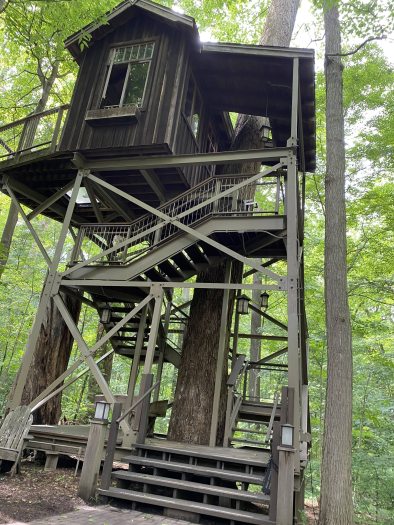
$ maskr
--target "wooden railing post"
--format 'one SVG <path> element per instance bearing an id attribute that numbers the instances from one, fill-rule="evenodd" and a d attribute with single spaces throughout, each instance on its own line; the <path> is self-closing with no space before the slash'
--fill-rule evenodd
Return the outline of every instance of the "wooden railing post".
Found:
<path id="1" fill-rule="evenodd" d="M 121 403 L 115 403 L 113 407 L 112 417 L 107 444 L 105 457 L 104 464 L 102 472 L 101 481 L 101 488 L 107 490 L 109 489 L 111 481 L 112 470 L 113 462 L 115 454 L 117 438 L 118 434 L 119 426 L 118 420 L 120 416 L 122 407 Z"/>
<path id="2" fill-rule="evenodd" d="M 140 405 L 139 409 L 138 422 L 138 433 L 136 439 L 136 443 L 140 444 L 144 443 L 148 432 L 149 422 L 150 400 L 150 395 L 147 395 L 143 400 Z M 141 379 L 140 398 L 152 388 L 154 378 L 153 374 L 143 374 Z"/>
<path id="3" fill-rule="evenodd" d="M 51 145 L 51 151 L 53 152 L 56 150 L 57 142 L 61 126 L 63 115 L 63 107 L 59 107 L 58 114 L 53 134 Z"/>

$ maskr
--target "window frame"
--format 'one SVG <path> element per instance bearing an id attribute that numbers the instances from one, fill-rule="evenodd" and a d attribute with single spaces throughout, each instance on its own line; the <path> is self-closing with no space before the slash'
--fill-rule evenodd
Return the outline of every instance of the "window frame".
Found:
<path id="1" fill-rule="evenodd" d="M 147 93 L 150 88 L 152 72 L 152 64 L 155 60 L 158 46 L 159 39 L 157 38 L 142 39 L 129 42 L 118 42 L 111 45 L 106 64 L 106 70 L 104 78 L 104 83 L 98 103 L 98 108 L 101 110 L 126 108 L 129 107 L 135 107 L 142 111 L 145 107 L 147 99 Z M 118 105 L 108 106 L 102 106 L 103 101 L 106 97 L 111 76 L 114 64 L 116 66 L 115 59 L 116 51 L 119 49 L 142 45 L 146 44 L 153 44 L 153 49 L 151 58 L 133 59 L 123 63 L 127 64 L 127 68 L 123 85 L 120 100 Z M 138 63 L 144 63 L 146 62 L 149 64 L 142 96 L 140 104 L 131 104 L 125 105 L 123 104 L 125 95 L 127 88 L 131 65 Z"/>
<path id="2" fill-rule="evenodd" d="M 204 108 L 203 98 L 200 91 L 195 77 L 192 72 L 190 72 L 187 81 L 183 104 L 182 105 L 182 112 L 185 119 L 195 140 L 198 146 L 201 137 L 202 129 L 202 119 Z M 192 99 L 191 103 L 191 107 L 190 116 L 187 115 L 185 109 L 186 109 L 187 99 L 190 83 L 192 81 L 194 86 Z M 195 114 L 199 114 L 199 121 L 198 126 L 197 133 L 194 132 L 193 127 L 193 117 Z M 195 113 L 196 103 L 196 99 L 200 104 L 200 113 Z"/>

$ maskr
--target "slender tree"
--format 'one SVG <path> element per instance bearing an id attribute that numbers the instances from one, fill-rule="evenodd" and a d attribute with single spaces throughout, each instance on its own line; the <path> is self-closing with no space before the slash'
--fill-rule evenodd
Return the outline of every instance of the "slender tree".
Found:
<path id="1" fill-rule="evenodd" d="M 352 352 L 351 329 L 347 288 L 347 259 L 345 177 L 345 155 L 342 70 L 341 55 L 341 35 L 338 6 L 336 2 L 326 2 L 324 14 L 325 37 L 326 119 L 326 152 L 325 203 L 325 298 L 327 345 L 327 384 L 321 480 L 320 525 L 351 525 L 353 521 L 351 464 L 352 450 Z"/>
<path id="2" fill-rule="evenodd" d="M 209 430 L 212 414 L 212 403 L 214 391 L 223 292 L 219 290 L 195 290 L 191 304 L 190 319 L 184 341 L 176 391 L 169 429 L 169 438 L 180 441 L 207 444 L 209 439 Z M 300 0 L 272 0 L 267 15 L 263 32 L 259 42 L 263 45 L 289 46 Z M 262 118 L 257 116 L 239 115 L 236 125 L 232 149 L 250 149 L 263 147 L 260 133 Z M 223 262 L 196 277 L 198 282 L 224 282 L 225 266 Z M 227 372 L 227 358 L 223 372 L 221 408 L 220 406 L 217 442 L 222 442 L 225 416 L 225 380 Z M 240 171 L 257 172 L 260 166 L 254 164 L 240 166 Z M 241 272 L 238 264 L 237 270 L 233 272 L 233 279 L 241 280 Z M 229 310 L 231 313 L 233 302 L 230 300 Z M 234 165 L 230 169 L 234 174 Z M 231 325 L 231 318 L 229 318 L 229 328 Z"/>

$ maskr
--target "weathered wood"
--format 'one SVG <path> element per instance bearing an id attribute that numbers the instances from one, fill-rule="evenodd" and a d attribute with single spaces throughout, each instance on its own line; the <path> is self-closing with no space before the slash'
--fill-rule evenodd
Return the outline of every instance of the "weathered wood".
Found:
<path id="1" fill-rule="evenodd" d="M 121 413 L 122 405 L 116 402 L 113 407 L 112 416 L 106 452 L 102 474 L 101 481 L 101 489 L 108 489 L 110 485 L 111 478 L 112 472 L 112 467 L 114 459 L 116 447 L 119 428 L 119 425 L 117 421 Z"/>
<path id="2" fill-rule="evenodd" d="M 30 408 L 22 405 L 9 412 L 5 418 L 0 428 L 0 464 L 3 460 L 13 462 L 11 466 L 11 473 L 14 474 L 19 467 L 19 463 L 24 446 L 24 442 L 29 431 L 30 426 L 32 422 L 32 418 Z"/>
<path id="3" fill-rule="evenodd" d="M 99 472 L 104 447 L 104 443 L 107 427 L 107 421 L 92 420 L 84 458 L 78 492 L 79 496 L 86 501 L 90 501 L 94 498 L 96 491 Z"/>

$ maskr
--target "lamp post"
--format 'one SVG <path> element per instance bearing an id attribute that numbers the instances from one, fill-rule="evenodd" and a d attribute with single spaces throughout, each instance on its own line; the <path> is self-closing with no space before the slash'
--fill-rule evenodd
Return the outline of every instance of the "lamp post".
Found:
<path id="1" fill-rule="evenodd" d="M 95 405 L 95 413 L 94 417 L 91 421 L 89 434 L 83 462 L 83 464 L 79 486 L 78 494 L 83 500 L 88 501 L 92 500 L 95 496 L 99 472 L 104 449 L 104 445 L 108 423 L 108 417 L 111 404 L 103 401 L 98 401 Z"/>
<path id="2" fill-rule="evenodd" d="M 294 495 L 294 426 L 288 423 L 281 424 L 281 435 L 280 444 L 277 448 L 279 455 L 278 483 L 277 504 L 277 525 L 293 525 L 293 498 L 288 495 Z"/>

